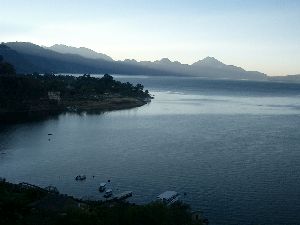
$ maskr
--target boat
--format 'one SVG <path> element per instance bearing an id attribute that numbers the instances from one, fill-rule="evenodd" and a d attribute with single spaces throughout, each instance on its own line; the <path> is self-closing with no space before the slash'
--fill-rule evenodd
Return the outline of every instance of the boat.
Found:
<path id="1" fill-rule="evenodd" d="M 131 191 L 127 191 L 122 193 L 121 193 L 117 195 L 116 195 L 114 199 L 117 200 L 123 200 L 128 198 L 132 196 L 133 192 Z"/>
<path id="2" fill-rule="evenodd" d="M 104 192 L 106 188 L 106 183 L 100 183 L 99 190 L 99 192 Z"/>
<path id="3" fill-rule="evenodd" d="M 104 197 L 107 198 L 111 197 L 112 195 L 112 189 L 107 189 L 105 192 Z"/>
<path id="4" fill-rule="evenodd" d="M 81 181 L 86 180 L 86 176 L 84 175 L 79 175 L 75 177 L 76 182 L 77 181 Z"/>
<path id="5" fill-rule="evenodd" d="M 170 205 L 178 201 L 179 199 L 179 194 L 175 191 L 166 191 L 164 192 L 158 196 L 157 195 L 157 200 L 168 205 Z"/>

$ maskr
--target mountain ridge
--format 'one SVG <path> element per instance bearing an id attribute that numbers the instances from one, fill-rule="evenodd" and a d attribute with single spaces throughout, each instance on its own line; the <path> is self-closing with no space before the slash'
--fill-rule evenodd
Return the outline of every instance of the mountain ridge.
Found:
<path id="1" fill-rule="evenodd" d="M 260 80 L 265 80 L 268 75 L 254 71 L 247 71 L 239 67 L 232 65 L 227 65 L 213 57 L 207 57 L 190 65 L 164 58 L 154 61 L 141 61 L 139 62 L 134 59 L 128 59 L 121 61 L 115 61 L 110 57 L 102 53 L 99 53 L 87 48 L 79 48 L 63 45 L 52 45 L 55 46 L 59 46 L 65 49 L 64 53 L 59 52 L 49 49 L 52 47 L 44 47 L 28 42 L 8 42 L 1 44 L 9 47 L 11 52 L 8 54 L 8 50 L 5 51 L 0 49 L 0 54 L 12 64 L 17 64 L 21 61 L 23 66 L 16 65 L 17 72 L 23 72 L 30 73 L 34 72 L 75 73 L 106 73 L 117 74 L 140 75 L 167 75 L 190 76 L 194 76 L 214 78 L 239 79 Z M 82 49 L 86 50 L 89 54 L 82 54 Z M 102 55 L 109 57 L 110 58 L 101 58 Z M 79 51 L 80 54 L 74 54 Z"/>
<path id="2" fill-rule="evenodd" d="M 78 47 L 69 46 L 62 44 L 56 44 L 49 47 L 46 47 L 42 46 L 45 48 L 59 53 L 66 54 L 75 54 L 80 55 L 87 58 L 98 59 L 103 59 L 109 61 L 113 61 L 113 59 L 109 56 L 105 54 L 101 53 L 99 53 L 91 49 L 84 47 Z"/>

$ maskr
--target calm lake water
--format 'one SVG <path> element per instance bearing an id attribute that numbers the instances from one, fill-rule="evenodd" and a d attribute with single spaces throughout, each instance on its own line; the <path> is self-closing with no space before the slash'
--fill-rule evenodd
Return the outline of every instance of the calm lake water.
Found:
<path id="1" fill-rule="evenodd" d="M 157 195 L 166 190 L 175 190 L 182 194 L 180 199 L 191 205 L 194 210 L 201 209 L 212 224 L 224 225 L 243 224 L 284 224 L 295 225 L 300 224 L 300 85 L 279 83 L 220 80 L 213 81 L 193 78 L 159 77 L 152 78 L 142 77 L 116 77 L 122 81 L 137 82 L 144 84 L 156 98 L 151 103 L 139 108 L 110 112 L 98 115 L 76 114 L 65 114 L 48 120 L 8 126 L 0 126 L 0 176 L 5 177 L 12 182 L 28 182 L 42 186 L 55 185 L 61 192 L 79 197 L 99 199 L 103 196 L 97 191 L 99 183 L 111 179 L 110 185 L 115 193 L 132 190 L 134 194 L 131 201 L 137 203 L 147 203 L 155 199 Z M 79 174 L 84 174 L 88 176 L 86 182 L 75 182 L 74 177 Z M 49 142 L 47 133 L 53 133 Z"/>

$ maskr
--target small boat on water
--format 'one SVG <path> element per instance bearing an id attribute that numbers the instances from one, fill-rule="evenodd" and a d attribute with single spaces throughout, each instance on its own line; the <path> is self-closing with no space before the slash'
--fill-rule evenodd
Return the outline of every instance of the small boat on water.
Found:
<path id="1" fill-rule="evenodd" d="M 99 190 L 99 192 L 104 192 L 106 188 L 106 183 L 100 183 Z"/>
<path id="2" fill-rule="evenodd" d="M 79 175 L 75 177 L 76 182 L 77 181 L 81 181 L 86 180 L 86 176 L 84 175 Z"/>
<path id="3" fill-rule="evenodd" d="M 128 191 L 121 193 L 115 196 L 114 199 L 117 200 L 123 200 L 128 198 L 132 196 L 133 192 L 131 191 Z"/>
<path id="4" fill-rule="evenodd" d="M 111 197 L 112 195 L 112 189 L 107 189 L 105 192 L 104 197 L 107 198 Z"/>
<path id="5" fill-rule="evenodd" d="M 177 192 L 173 191 L 167 191 L 163 193 L 158 196 L 157 195 L 157 200 L 164 203 L 168 205 L 170 205 L 178 201 L 179 199 L 179 194 Z"/>

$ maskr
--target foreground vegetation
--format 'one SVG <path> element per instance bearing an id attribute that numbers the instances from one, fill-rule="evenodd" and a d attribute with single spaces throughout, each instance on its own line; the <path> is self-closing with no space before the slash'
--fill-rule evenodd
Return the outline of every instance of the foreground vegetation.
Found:
<path id="1" fill-rule="evenodd" d="M 19 224 L 36 225 L 58 225 L 62 224 L 99 225 L 182 225 L 203 224 L 201 220 L 193 221 L 191 212 L 188 206 L 182 203 L 175 204 L 170 207 L 160 203 L 153 203 L 145 205 L 136 205 L 123 202 L 104 203 L 91 201 L 86 202 L 63 195 L 48 192 L 42 189 L 30 188 L 6 182 L 0 182 L 0 224 L 11 225 Z"/>
<path id="2" fill-rule="evenodd" d="M 129 108 L 140 106 L 145 104 L 150 98 L 149 90 L 144 91 L 144 87 L 140 84 L 134 85 L 130 83 L 122 83 L 113 79 L 113 77 L 107 74 L 100 78 L 93 77 L 87 74 L 78 77 L 49 74 L 40 75 L 38 74 L 17 75 L 12 65 L 2 61 L 0 56 L 0 120 L 13 120 L 24 117 L 29 116 L 35 117 L 52 114 L 65 111 L 74 111 L 78 112 L 85 111 L 102 111 Z"/>

